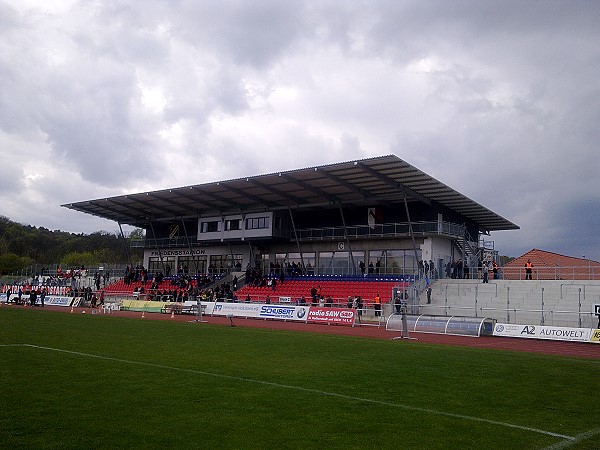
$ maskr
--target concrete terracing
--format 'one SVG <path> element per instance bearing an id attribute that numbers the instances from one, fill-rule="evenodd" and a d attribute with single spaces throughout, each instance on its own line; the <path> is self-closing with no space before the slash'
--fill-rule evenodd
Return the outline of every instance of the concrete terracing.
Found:
<path id="1" fill-rule="evenodd" d="M 432 284 L 431 304 L 427 304 L 427 298 L 424 291 L 419 298 L 419 312 L 425 314 L 488 317 L 496 319 L 500 322 L 523 324 L 570 327 L 597 328 L 599 318 L 593 314 L 593 304 L 600 304 L 600 280 L 496 280 L 490 279 L 488 283 L 483 283 L 479 280 L 441 279 Z"/>

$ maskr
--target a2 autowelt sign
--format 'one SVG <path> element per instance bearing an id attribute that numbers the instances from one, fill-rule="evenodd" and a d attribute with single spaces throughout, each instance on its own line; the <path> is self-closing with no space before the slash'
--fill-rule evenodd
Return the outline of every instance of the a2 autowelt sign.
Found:
<path id="1" fill-rule="evenodd" d="M 322 307 L 311 307 L 307 319 L 310 322 L 316 322 L 337 324 L 350 325 L 354 325 L 355 315 L 355 309 Z"/>
<path id="2" fill-rule="evenodd" d="M 531 325 L 524 325 L 497 323 L 494 328 L 494 335 L 498 336 L 528 338 L 583 342 L 588 342 L 592 340 L 592 330 L 588 328 L 578 328 L 558 327 Z"/>

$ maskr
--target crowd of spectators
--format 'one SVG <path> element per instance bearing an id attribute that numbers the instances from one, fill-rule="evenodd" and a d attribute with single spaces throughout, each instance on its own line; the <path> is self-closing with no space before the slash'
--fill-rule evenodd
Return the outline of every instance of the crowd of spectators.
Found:
<path id="1" fill-rule="evenodd" d="M 131 280 L 141 281 L 141 286 L 135 288 L 133 292 L 134 297 L 152 301 L 177 302 L 185 302 L 189 300 L 194 300 L 198 298 L 205 298 L 213 300 L 238 300 L 235 296 L 235 290 L 237 290 L 237 277 L 234 277 L 233 284 L 227 283 L 218 284 L 219 277 L 213 277 L 205 275 L 199 275 L 194 278 L 184 268 L 178 269 L 177 274 L 172 276 L 165 276 L 161 271 L 154 275 L 150 284 L 144 281 L 148 276 L 144 268 L 140 267 L 126 272 L 131 278 Z"/>

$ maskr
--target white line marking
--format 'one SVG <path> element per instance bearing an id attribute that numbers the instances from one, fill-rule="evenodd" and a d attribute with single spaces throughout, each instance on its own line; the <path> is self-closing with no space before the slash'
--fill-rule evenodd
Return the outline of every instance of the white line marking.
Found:
<path id="1" fill-rule="evenodd" d="M 478 422 L 487 423 L 493 425 L 516 429 L 547 435 L 563 439 L 570 442 L 575 441 L 576 437 L 569 436 L 544 430 L 509 423 L 471 416 L 446 412 L 442 411 L 383 401 L 353 396 L 298 386 L 289 385 L 266 381 L 209 372 L 193 369 L 188 369 L 151 363 L 123 359 L 68 350 L 28 344 L 0 344 L 0 347 L 25 347 L 58 352 L 80 356 L 141 366 L 188 373 L 213 377 L 230 380 L 240 381 L 274 387 L 318 394 L 326 396 L 368 403 L 441 416 Z"/>
<path id="2" fill-rule="evenodd" d="M 591 438 L 600 435 L 600 427 L 583 433 L 576 436 L 571 440 L 562 441 L 547 447 L 543 450 L 559 450 L 568 448 L 577 443 L 583 440 Z"/>

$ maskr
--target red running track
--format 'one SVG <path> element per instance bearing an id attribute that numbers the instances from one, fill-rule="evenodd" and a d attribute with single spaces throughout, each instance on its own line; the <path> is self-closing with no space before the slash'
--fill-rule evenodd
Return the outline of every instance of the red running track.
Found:
<path id="1" fill-rule="evenodd" d="M 577 342 L 499 337 L 490 336 L 472 337 L 422 333 L 411 333 L 411 342 L 440 344 L 453 346 L 486 348 L 522 352 L 594 359 L 600 359 L 600 344 Z M 385 326 L 365 325 L 352 327 L 348 326 L 317 324 L 298 322 L 274 320 L 235 318 L 231 319 L 218 316 L 202 316 L 207 325 L 231 326 L 263 328 L 327 334 L 341 335 L 388 340 L 400 336 L 399 332 L 386 331 Z M 170 320 L 184 322 L 194 321 L 194 316 L 186 315 L 175 315 L 155 313 L 145 313 L 130 311 L 114 311 L 110 314 L 100 314 L 107 317 L 122 317 L 137 318 L 141 320 Z M 63 307 L 46 307 L 45 310 L 59 311 L 69 313 L 72 309 Z M 73 313 L 84 313 L 91 314 L 91 308 L 74 308 Z M 24 308 L 23 306 L 7 305 L 3 304 L 2 307 Z"/>

